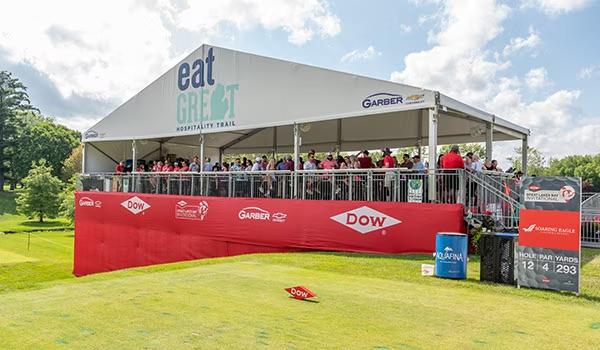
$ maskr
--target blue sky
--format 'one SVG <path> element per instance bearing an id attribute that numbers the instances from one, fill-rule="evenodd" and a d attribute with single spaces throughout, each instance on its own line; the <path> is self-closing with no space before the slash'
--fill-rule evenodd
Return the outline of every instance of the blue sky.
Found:
<path id="1" fill-rule="evenodd" d="M 576 153 L 600 153 L 600 115 L 598 99 L 600 95 L 600 46 L 596 37 L 600 30 L 600 3 L 594 0 L 454 0 L 367 1 L 349 0 L 224 0 L 219 2 L 179 0 L 77 2 L 59 0 L 47 3 L 22 1 L 5 4 L 0 15 L 0 69 L 12 71 L 27 84 L 33 102 L 46 114 L 71 127 L 84 130 L 142 88 L 202 43 L 206 43 L 434 89 L 531 128 L 533 145 L 540 148 L 547 157 Z M 514 145 L 503 145 L 505 152 Z"/>

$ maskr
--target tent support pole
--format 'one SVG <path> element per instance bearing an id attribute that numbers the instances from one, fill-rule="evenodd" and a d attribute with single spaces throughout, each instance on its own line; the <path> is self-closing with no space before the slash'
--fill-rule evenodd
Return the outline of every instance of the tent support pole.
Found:
<path id="1" fill-rule="evenodd" d="M 528 172 L 528 136 L 524 135 L 522 139 L 522 168 L 521 170 L 525 176 Z"/>
<path id="2" fill-rule="evenodd" d="M 137 153 L 136 141 L 134 140 L 132 140 L 132 173 L 135 173 L 137 169 L 137 158 L 136 160 Z"/>
<path id="3" fill-rule="evenodd" d="M 422 150 L 422 141 L 423 129 L 422 125 L 423 119 L 424 110 L 422 109 L 418 111 L 418 117 L 417 138 L 417 153 L 421 158 Z"/>
<path id="4" fill-rule="evenodd" d="M 437 197 L 436 188 L 437 181 L 436 176 L 437 160 L 438 116 L 439 94 L 440 93 L 436 92 L 436 102 L 435 107 L 429 109 L 428 122 L 428 153 L 429 166 L 428 170 L 429 174 L 428 179 L 428 194 L 430 202 L 435 202 Z"/>
<path id="5" fill-rule="evenodd" d="M 274 160 L 276 158 L 277 150 L 277 126 L 273 127 L 273 139 L 272 156 Z"/>
<path id="6" fill-rule="evenodd" d="M 486 126 L 486 159 L 490 161 L 492 161 L 493 157 L 493 124 L 491 123 L 487 123 Z"/>
<path id="7" fill-rule="evenodd" d="M 339 156 L 340 154 L 341 149 L 342 129 L 342 119 L 338 119 L 337 122 L 337 127 L 336 146 L 336 155 Z"/>
<path id="8" fill-rule="evenodd" d="M 300 140 L 299 129 L 298 124 L 294 123 L 293 127 L 294 143 L 294 175 L 293 177 L 294 181 L 293 190 L 294 198 L 298 198 L 298 182 L 297 171 L 299 168 L 299 154 Z"/>
<path id="9" fill-rule="evenodd" d="M 200 153 L 199 160 L 200 164 L 199 162 L 200 173 L 204 171 L 205 157 L 204 155 L 205 151 L 205 146 L 204 137 L 202 134 L 199 139 L 200 143 L 199 152 Z"/>
<path id="10" fill-rule="evenodd" d="M 86 173 L 86 144 L 84 141 L 82 144 L 82 164 L 81 173 L 84 174 Z"/>

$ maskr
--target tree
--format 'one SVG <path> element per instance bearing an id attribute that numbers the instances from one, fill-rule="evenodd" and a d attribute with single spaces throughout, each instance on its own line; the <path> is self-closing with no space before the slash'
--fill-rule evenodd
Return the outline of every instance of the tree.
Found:
<path id="1" fill-rule="evenodd" d="M 3 187 L 5 180 L 5 152 L 7 148 L 13 146 L 16 138 L 16 126 L 15 120 L 17 112 L 22 111 L 26 111 L 37 110 L 31 104 L 25 87 L 17 78 L 13 78 L 12 74 L 6 71 L 0 71 L 0 192 L 3 191 Z"/>
<path id="2" fill-rule="evenodd" d="M 71 153 L 68 157 L 63 163 L 63 167 L 61 173 L 61 177 L 64 181 L 68 181 L 76 174 L 80 173 L 82 168 L 83 145 L 80 144 L 79 146 L 73 149 Z"/>
<path id="3" fill-rule="evenodd" d="M 64 190 L 60 195 L 60 209 L 59 211 L 61 216 L 69 219 L 72 224 L 74 220 L 75 202 L 74 201 L 76 185 L 79 173 L 75 173 L 68 181 Z"/>
<path id="4" fill-rule="evenodd" d="M 10 164 L 11 186 L 26 176 L 32 163 L 43 157 L 52 168 L 52 174 L 56 176 L 62 176 L 63 164 L 67 158 L 80 143 L 80 133 L 70 129 L 60 124 L 56 124 L 52 118 L 45 117 L 37 113 L 28 112 L 26 113 L 17 113 L 16 122 L 17 127 L 14 147 L 10 148 Z"/>
<path id="5" fill-rule="evenodd" d="M 29 171 L 27 176 L 23 180 L 24 187 L 22 191 L 18 196 L 16 200 L 18 212 L 32 218 L 37 217 L 40 223 L 45 218 L 55 218 L 59 212 L 60 201 L 59 194 L 62 188 L 62 182 L 56 177 L 52 175 L 52 168 L 45 160 L 41 160 L 37 163 L 34 163 Z"/>
<path id="6" fill-rule="evenodd" d="M 546 160 L 539 150 L 533 147 L 528 147 L 527 153 L 528 159 L 528 174 L 537 175 L 545 175 L 546 169 Z M 522 170 L 522 147 L 519 146 L 514 149 L 515 155 L 506 159 L 511 162 L 513 169 L 518 170 Z"/>
<path id="7" fill-rule="evenodd" d="M 557 176 L 574 176 L 581 177 L 584 182 L 587 186 L 586 190 L 593 191 L 600 191 L 600 154 L 595 155 L 580 155 L 568 156 L 564 158 L 551 160 L 549 166 L 545 171 L 544 175 Z"/>

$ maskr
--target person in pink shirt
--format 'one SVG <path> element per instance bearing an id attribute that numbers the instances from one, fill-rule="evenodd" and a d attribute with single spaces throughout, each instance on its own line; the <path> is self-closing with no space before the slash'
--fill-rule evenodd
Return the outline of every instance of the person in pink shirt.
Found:
<path id="1" fill-rule="evenodd" d="M 173 171 L 173 167 L 168 160 L 165 160 L 164 164 L 161 169 L 162 172 L 171 172 Z"/>

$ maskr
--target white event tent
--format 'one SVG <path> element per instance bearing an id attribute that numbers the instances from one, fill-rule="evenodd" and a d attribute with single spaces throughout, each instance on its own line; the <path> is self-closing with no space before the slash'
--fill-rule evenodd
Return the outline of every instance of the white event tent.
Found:
<path id="1" fill-rule="evenodd" d="M 492 157 L 492 141 L 521 140 L 526 150 L 529 130 L 434 91 L 420 88 L 207 45 L 203 45 L 84 133 L 83 173 L 112 172 L 116 162 L 124 160 L 159 159 L 170 153 L 186 159 L 196 155 L 218 158 L 225 154 L 289 152 L 297 155 L 310 149 L 321 151 L 351 151 L 386 147 L 427 146 L 431 149 L 444 144 L 475 142 L 486 142 L 487 157 Z M 435 168 L 437 154 L 429 152 L 429 167 Z M 527 158 L 523 152 L 523 167 L 526 172 Z"/>

